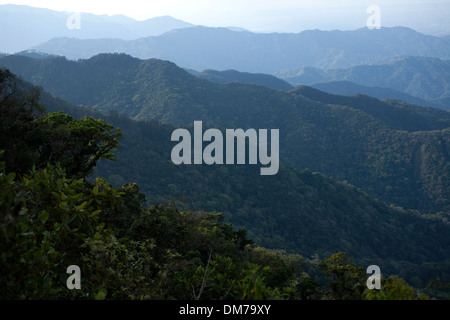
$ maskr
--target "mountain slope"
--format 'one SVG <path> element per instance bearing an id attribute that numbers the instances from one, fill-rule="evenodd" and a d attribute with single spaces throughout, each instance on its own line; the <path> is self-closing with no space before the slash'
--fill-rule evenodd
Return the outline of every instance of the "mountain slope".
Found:
<path id="1" fill-rule="evenodd" d="M 429 106 L 444 109 L 448 109 L 448 105 L 438 99 L 434 100 L 427 100 L 417 97 L 408 94 L 394 89 L 379 87 L 371 87 L 360 85 L 350 81 L 344 80 L 339 81 L 334 81 L 312 84 L 310 86 L 319 90 L 338 95 L 344 95 L 349 96 L 359 94 L 370 96 L 379 99 L 387 99 L 400 100 L 410 104 L 414 104 L 424 106 Z"/>
<path id="2" fill-rule="evenodd" d="M 233 31 L 226 28 L 211 28 L 198 26 L 170 31 L 165 34 L 128 41 L 119 41 L 114 39 L 86 40 L 58 38 L 34 47 L 38 51 L 65 56 L 70 59 L 89 58 L 100 53 L 126 53 L 142 59 L 155 58 L 171 61 L 184 68 L 199 70 L 211 69 L 218 70 L 234 69 L 244 72 L 265 73 L 272 74 L 278 71 L 311 66 L 321 68 L 342 68 L 362 64 L 372 63 L 401 55 L 422 56 L 450 59 L 450 43 L 442 38 L 424 35 L 411 29 L 399 27 L 370 30 L 366 28 L 349 31 L 326 31 L 314 30 L 304 31 L 296 34 L 276 33 L 269 34 Z"/>
<path id="3" fill-rule="evenodd" d="M 361 110 L 397 130 L 403 130 L 411 132 L 416 131 L 420 131 L 441 130 L 449 127 L 449 116 L 447 112 L 437 109 L 429 107 L 417 105 L 410 105 L 401 101 L 381 101 L 375 98 L 359 94 L 352 96 L 344 96 L 336 94 L 326 93 L 312 86 L 300 86 L 291 91 L 291 92 L 321 103 L 339 105 L 349 106 L 356 109 Z"/>
<path id="4" fill-rule="evenodd" d="M 325 254 L 338 250 L 345 251 L 362 260 L 378 259 L 383 260 L 389 257 L 409 260 L 408 254 L 417 255 L 419 250 L 408 249 L 411 229 L 420 234 L 433 225 L 437 233 L 446 232 L 446 228 L 438 222 L 430 224 L 428 220 L 399 210 L 392 209 L 380 202 L 372 199 L 356 188 L 308 171 L 300 171 L 282 165 L 278 174 L 273 176 L 260 176 L 258 166 L 228 166 L 186 165 L 175 166 L 169 161 L 172 144 L 167 141 L 174 128 L 151 122 L 136 122 L 116 115 L 108 118 L 109 122 L 123 129 L 125 138 L 117 154 L 118 162 L 101 164 L 96 173 L 116 182 L 136 181 L 152 202 L 158 202 L 171 196 L 180 204 L 198 209 L 215 210 L 222 212 L 235 226 L 246 226 L 252 239 L 267 247 L 282 249 L 303 254 L 309 256 L 315 253 Z M 425 232 L 425 236 L 430 238 L 422 239 L 419 248 L 426 244 L 436 242 L 435 234 Z M 446 247 L 447 236 L 438 240 L 440 244 L 429 255 Z M 403 231 L 406 225 L 410 228 L 407 232 Z"/>
<path id="5" fill-rule="evenodd" d="M 195 74 L 197 77 L 218 83 L 225 83 L 238 82 L 250 84 L 256 84 L 265 86 L 273 89 L 284 90 L 290 90 L 294 88 L 289 83 L 274 76 L 266 74 L 256 74 L 252 73 L 240 72 L 235 70 L 231 70 L 219 71 L 209 69 Z"/>
<path id="6" fill-rule="evenodd" d="M 175 125 L 188 125 L 197 120 L 202 120 L 204 124 L 221 128 L 275 128 L 280 130 L 280 153 L 282 161 L 300 169 L 309 168 L 341 181 L 347 181 L 381 200 L 408 208 L 429 212 L 447 211 L 450 205 L 449 173 L 450 169 L 450 113 L 441 110 L 405 104 L 397 101 L 382 101 L 365 96 L 348 97 L 331 95 L 312 88 L 302 87 L 286 92 L 265 87 L 240 83 L 218 84 L 197 78 L 170 62 L 153 59 L 141 60 L 124 55 L 105 55 L 75 62 L 60 58 L 37 59 L 15 56 L 1 58 L 0 63 L 26 79 L 44 87 L 52 93 L 76 104 L 81 104 L 94 107 L 103 112 L 114 110 L 138 119 L 153 119 Z"/>
<path id="7" fill-rule="evenodd" d="M 307 85 L 324 82 L 337 81 L 350 81 L 364 86 L 375 87 L 381 87 L 393 89 L 406 93 L 412 96 L 427 100 L 431 100 L 445 98 L 450 96 L 450 60 L 444 60 L 425 57 L 399 57 L 379 63 L 370 65 L 362 65 L 344 69 L 335 69 L 323 70 L 315 68 L 305 68 L 287 71 L 277 72 L 276 76 L 287 81 L 293 85 L 297 86 L 302 84 Z"/>

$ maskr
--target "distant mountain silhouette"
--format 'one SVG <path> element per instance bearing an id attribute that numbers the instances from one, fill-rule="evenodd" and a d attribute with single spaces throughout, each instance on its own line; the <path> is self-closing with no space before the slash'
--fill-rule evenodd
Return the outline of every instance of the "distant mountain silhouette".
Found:
<path id="1" fill-rule="evenodd" d="M 45 9 L 19 5 L 0 5 L 0 46 L 0 52 L 14 53 L 28 49 L 56 37 L 70 37 L 83 39 L 110 38 L 116 38 L 129 40 L 154 35 L 158 35 L 174 29 L 189 27 L 193 25 L 188 23 L 168 16 L 158 17 L 142 21 L 138 21 L 131 18 L 119 15 L 112 16 L 81 13 L 79 17 L 79 29 L 72 29 L 68 28 L 67 23 L 69 18 L 69 27 L 72 23 L 76 26 L 75 22 L 71 22 L 70 18 L 73 13 L 65 12 L 61 12 Z"/>
<path id="2" fill-rule="evenodd" d="M 272 74 L 281 70 L 297 69 L 302 67 L 333 68 L 345 68 L 361 64 L 370 64 L 401 55 L 424 56 L 439 58 L 450 58 L 450 41 L 446 38 L 425 35 L 408 28 L 401 27 L 385 28 L 371 30 L 365 28 L 349 31 L 324 31 L 316 30 L 304 31 L 296 34 L 280 33 L 265 34 L 242 31 L 237 32 L 226 28 L 214 28 L 197 26 L 170 31 L 158 36 L 152 36 L 128 41 L 117 39 L 84 40 L 68 38 L 57 38 L 32 48 L 40 51 L 64 56 L 70 59 L 89 58 L 100 53 L 125 53 L 141 59 L 156 58 L 171 61 L 184 68 L 198 70 L 212 69 L 217 70 L 235 69 L 242 72 L 265 73 Z"/>

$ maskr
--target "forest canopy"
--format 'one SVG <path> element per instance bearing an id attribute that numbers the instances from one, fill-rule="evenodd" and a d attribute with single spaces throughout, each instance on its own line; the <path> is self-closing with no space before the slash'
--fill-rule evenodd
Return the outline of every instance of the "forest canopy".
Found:
<path id="1" fill-rule="evenodd" d="M 118 148 L 122 132 L 103 120 L 87 116 L 76 119 L 62 112 L 44 114 L 44 108 L 39 105 L 39 90 L 22 90 L 13 74 L 1 69 L 0 116 L 0 249 L 1 299 L 274 299 L 428 299 L 405 282 L 389 276 L 385 281 L 387 290 L 375 294 L 366 289 L 364 273 L 341 251 L 322 261 L 260 247 L 247 237 L 247 231 L 224 221 L 223 213 L 185 210 L 169 203 L 146 205 L 146 198 L 136 183 L 127 183 L 115 188 L 106 180 L 101 178 L 89 179 L 99 160 L 115 160 L 114 150 Z M 69 290 L 66 285 L 67 267 L 76 264 L 82 271 L 81 290 Z"/>

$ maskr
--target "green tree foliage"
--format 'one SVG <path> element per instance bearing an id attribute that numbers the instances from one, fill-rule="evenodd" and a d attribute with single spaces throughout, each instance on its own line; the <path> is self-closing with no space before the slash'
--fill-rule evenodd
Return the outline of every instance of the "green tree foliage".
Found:
<path id="1" fill-rule="evenodd" d="M 395 276 L 391 276 L 386 279 L 382 278 L 382 284 L 380 290 L 370 290 L 366 289 L 363 295 L 366 300 L 427 300 L 430 298 L 424 294 L 419 292 L 403 280 Z"/>
<path id="2" fill-rule="evenodd" d="M 65 269 L 70 265 L 79 263 L 79 258 L 83 251 L 81 247 L 86 238 L 94 237 L 98 222 L 97 216 L 102 210 L 103 206 L 116 206 L 121 195 L 113 189 L 99 191 L 98 185 L 91 185 L 83 178 L 77 180 L 68 178 L 62 167 L 49 165 L 44 169 L 32 171 L 20 178 L 13 173 L 6 174 L 3 167 L 0 175 L 1 195 L 1 250 L 2 294 L 2 298 L 55 298 L 61 295 L 64 283 L 63 278 Z"/>
<path id="3" fill-rule="evenodd" d="M 47 133 L 42 147 L 40 161 L 46 163 L 60 162 L 66 169 L 68 174 L 83 177 L 91 174 L 98 161 L 102 159 L 115 160 L 112 151 L 116 150 L 122 135 L 119 129 L 114 128 L 102 119 L 97 119 L 87 116 L 75 120 L 70 116 L 61 112 L 46 114 L 41 120 Z"/>
<path id="4" fill-rule="evenodd" d="M 120 130 L 111 126 L 102 119 L 97 119 L 87 116 L 74 120 L 70 115 L 59 112 L 39 116 L 45 109 L 38 104 L 40 92 L 35 86 L 27 90 L 22 84 L 18 84 L 17 78 L 7 70 L 0 70 L 0 146 L 5 150 L 6 170 L 15 172 L 20 174 L 25 173 L 33 164 L 38 168 L 45 168 L 48 163 L 53 164 L 60 163 L 66 170 L 69 176 L 76 175 L 80 178 L 90 174 L 100 159 L 115 160 L 112 152 L 118 148 L 119 141 L 122 137 Z"/>
<path id="5" fill-rule="evenodd" d="M 42 137 L 42 131 L 36 121 L 38 114 L 44 111 L 38 102 L 39 96 L 39 92 L 36 88 L 28 90 L 18 84 L 18 80 L 12 73 L 7 70 L 0 70 L 0 147 L 8 151 L 4 156 L 8 171 L 21 173 L 36 163 L 39 156 L 36 147 L 40 145 L 40 140 Z"/>
<path id="6" fill-rule="evenodd" d="M 127 185 L 118 189 L 112 187 L 105 181 L 100 179 L 90 182 L 85 179 L 68 178 L 62 167 L 49 165 L 46 169 L 34 170 L 22 177 L 6 172 L 2 161 L 0 171 L 0 238 L 2 284 L 0 294 L 1 299 L 59 299 L 64 298 L 87 299 L 309 299 L 355 299 L 360 293 L 358 282 L 361 268 L 356 266 L 342 253 L 332 255 L 321 264 L 330 277 L 329 290 L 322 294 L 317 282 L 304 273 L 307 261 L 299 256 L 274 252 L 263 248 L 250 246 L 242 229 L 234 230 L 231 224 L 223 223 L 221 214 L 181 211 L 172 205 L 146 206 L 137 204 L 143 199 L 135 185 Z M 73 264 L 80 266 L 82 273 L 81 290 L 68 290 L 65 286 L 67 275 L 64 269 Z M 115 216 L 127 216 L 124 220 L 108 219 Z M 127 198 L 139 201 L 123 202 Z M 390 294 L 394 298 L 404 297 Z"/>
<path id="7" fill-rule="evenodd" d="M 68 178 L 62 168 L 49 165 L 46 169 L 35 170 L 19 179 L 14 173 L 6 174 L 3 167 L 0 175 L 1 197 L 1 260 L 2 286 L 0 297 L 4 299 L 54 299 L 58 298 L 123 299 L 279 299 L 287 298 L 288 288 L 279 288 L 265 278 L 274 276 L 269 265 L 246 262 L 242 242 L 248 243 L 241 230 L 233 231 L 231 224 L 220 223 L 216 212 L 196 215 L 191 212 L 181 212 L 173 206 L 141 207 L 129 217 L 122 230 L 118 230 L 117 220 L 107 220 L 106 215 L 125 215 L 131 213 L 121 198 L 127 194 L 98 179 L 93 184 L 82 178 L 78 180 Z M 78 264 L 83 272 L 81 291 L 70 291 L 65 288 L 65 267 Z M 129 235 L 119 239 L 114 230 Z M 205 261 L 201 257 L 208 249 L 210 254 Z M 212 251 L 218 252 L 212 257 Z"/>
<path id="8" fill-rule="evenodd" d="M 346 253 L 340 252 L 330 256 L 319 264 L 319 268 L 323 269 L 327 277 L 329 277 L 329 281 L 327 285 L 328 289 L 326 293 L 326 296 L 334 300 L 349 300 L 362 299 L 362 295 L 365 285 L 364 273 L 364 269 L 355 265 L 352 260 L 353 259 L 347 257 Z"/>
<path id="9" fill-rule="evenodd" d="M 321 296 L 320 288 L 320 284 L 315 280 L 311 277 L 307 276 L 300 280 L 294 289 L 296 294 L 300 300 L 310 300 L 319 299 Z"/>

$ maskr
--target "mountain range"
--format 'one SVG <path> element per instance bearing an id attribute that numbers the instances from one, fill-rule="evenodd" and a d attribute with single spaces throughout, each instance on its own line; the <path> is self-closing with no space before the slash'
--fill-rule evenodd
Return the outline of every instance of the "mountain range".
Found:
<path id="1" fill-rule="evenodd" d="M 450 61 L 436 58 L 403 56 L 390 59 L 382 62 L 369 65 L 360 65 L 348 68 L 332 69 L 322 69 L 309 67 L 293 70 L 282 71 L 275 73 L 276 76 L 296 86 L 303 84 L 308 85 L 314 85 L 318 88 L 329 90 L 333 93 L 362 93 L 366 92 L 375 97 L 406 99 L 405 101 L 436 106 L 446 109 L 450 107 L 447 102 L 450 96 Z M 337 81 L 349 81 L 365 87 L 371 87 L 371 89 L 353 86 L 348 83 L 341 83 L 338 88 L 336 82 L 332 85 L 318 84 Z M 399 95 L 399 93 L 382 91 L 387 89 L 398 91 L 408 95 Z"/>
<path id="2" fill-rule="evenodd" d="M 299 169 L 309 168 L 341 181 L 346 181 L 360 188 L 372 196 L 389 203 L 427 213 L 445 212 L 450 206 L 449 165 L 450 113 L 438 109 L 406 104 L 400 101 L 383 101 L 363 95 L 349 97 L 332 95 L 306 86 L 301 86 L 289 91 L 278 90 L 259 85 L 240 83 L 219 84 L 194 76 L 171 62 L 154 59 L 142 60 L 123 54 L 102 54 L 87 60 L 71 61 L 61 57 L 51 57 L 40 59 L 13 55 L 0 58 L 0 66 L 8 68 L 25 79 L 72 103 L 90 106 L 104 113 L 115 111 L 139 120 L 155 120 L 174 125 L 189 125 L 196 120 L 202 120 L 205 125 L 223 128 L 275 128 L 280 130 L 280 152 L 282 161 Z"/>
<path id="3" fill-rule="evenodd" d="M 0 5 L 0 29 L 5 31 L 0 34 L 0 52 L 13 53 L 25 50 L 38 45 L 56 37 L 70 37 L 82 39 L 94 39 L 109 38 L 129 40 L 155 35 L 159 35 L 171 30 L 180 28 L 191 27 L 192 24 L 166 16 L 158 17 L 142 21 L 138 21 L 122 15 L 109 16 L 105 15 L 97 15 L 86 13 L 76 13 L 80 16 L 73 16 L 74 12 L 60 12 L 47 9 L 18 5 Z M 70 19 L 80 19 L 73 21 Z"/>
<path id="4" fill-rule="evenodd" d="M 62 37 L 53 39 L 28 49 L 64 56 L 70 59 L 89 58 L 100 53 L 125 53 L 141 59 L 156 58 L 171 61 L 184 68 L 199 70 L 211 69 L 218 70 L 236 69 L 243 72 L 264 73 L 272 74 L 281 70 L 297 69 L 301 67 L 332 68 L 345 68 L 362 64 L 370 64 L 398 56 L 423 56 L 446 59 L 450 58 L 450 43 L 447 38 L 425 35 L 408 28 L 398 27 L 375 29 L 362 28 L 349 31 L 332 31 L 310 30 L 294 34 L 284 33 L 254 33 L 246 31 L 235 31 L 225 28 L 217 28 L 198 26 L 173 30 L 158 36 L 151 36 L 133 40 L 113 39 L 85 39 Z"/>
<path id="5" fill-rule="evenodd" d="M 170 61 L 207 79 L 218 82 L 249 82 L 286 90 L 293 89 L 274 78 L 269 80 L 268 75 L 274 75 L 294 87 L 303 84 L 312 85 L 330 93 L 350 95 L 361 93 L 378 98 L 398 99 L 411 103 L 449 109 L 450 101 L 448 90 L 450 46 L 449 36 L 438 37 L 422 34 L 408 28 L 396 27 L 371 30 L 364 28 L 348 31 L 332 31 L 310 30 L 297 33 L 255 33 L 236 28 L 212 28 L 192 25 L 169 17 L 160 17 L 140 22 L 123 16 L 102 16 L 83 14 L 83 28 L 71 30 L 65 25 L 69 13 L 59 12 L 23 6 L 5 5 L 0 7 L 1 22 L 6 28 L 14 22 L 16 27 L 2 34 L 4 46 L 14 46 L 15 41 L 23 41 L 28 38 L 36 43 L 20 47 L 27 54 L 34 52 L 64 56 L 71 59 L 88 58 L 99 53 L 124 52 L 141 59 L 156 58 Z M 351 81 L 360 87 L 346 82 L 337 85 L 336 81 Z M 5 47 L 5 52 L 17 52 Z M 37 28 L 29 26 L 36 22 Z M 255 74 L 266 79 L 257 79 Z M 253 73 L 249 81 L 249 72 Z"/>
<path id="6" fill-rule="evenodd" d="M 336 251 L 346 251 L 360 263 L 381 265 L 386 273 L 394 273 L 421 287 L 426 285 L 425 279 L 448 277 L 445 260 L 448 256 L 449 228 L 441 219 L 445 217 L 423 215 L 390 206 L 371 197 L 354 186 L 331 179 L 322 174 L 293 168 L 282 163 L 278 175 L 261 176 L 256 166 L 210 166 L 206 165 L 178 166 L 169 161 L 172 144 L 169 138 L 175 127 L 152 120 L 137 121 L 115 111 L 104 114 L 85 106 L 77 106 L 54 96 L 41 89 L 40 103 L 45 106 L 47 112 L 63 111 L 77 118 L 87 115 L 103 119 L 122 130 L 124 138 L 115 154 L 117 162 L 99 162 L 94 176 L 104 177 L 114 185 L 119 186 L 127 182 L 137 182 L 141 191 L 145 193 L 150 203 L 155 204 L 171 201 L 182 207 L 197 210 L 210 210 L 223 212 L 227 220 L 240 227 L 245 227 L 256 242 L 269 248 L 280 249 L 310 257 L 312 255 L 326 256 Z M 18 79 L 21 87 L 26 91 L 33 89 L 32 85 Z M 167 63 L 159 61 L 146 61 L 160 66 Z"/>
<path id="7" fill-rule="evenodd" d="M 242 72 L 235 70 L 228 70 L 220 71 L 208 69 L 201 72 L 197 72 L 193 70 L 186 70 L 200 78 L 208 80 L 212 82 L 221 83 L 228 83 L 237 82 L 251 84 L 255 84 L 265 86 L 271 88 L 285 91 L 290 90 L 294 88 L 291 84 L 272 75 L 259 73 L 255 74 L 255 73 Z"/>
<path id="8" fill-rule="evenodd" d="M 235 227 L 246 229 L 250 238 L 263 247 L 301 255 L 315 261 L 340 251 L 348 252 L 361 265 L 381 265 L 384 272 L 396 274 L 417 287 L 424 288 L 430 279 L 449 279 L 450 215 L 450 36 L 430 36 L 405 27 L 362 28 L 344 31 L 309 30 L 296 33 L 258 33 L 238 28 L 217 28 L 193 25 L 167 16 L 140 21 L 123 16 L 104 16 L 53 11 L 24 6 L 2 5 L 0 9 L 0 28 L 6 31 L 0 37 L 0 64 L 0 101 L 7 107 L 15 93 L 2 88 L 20 87 L 21 100 L 33 99 L 40 90 L 39 103 L 49 112 L 62 111 L 76 118 L 87 116 L 103 119 L 123 132 L 123 139 L 115 152 L 116 161 L 99 161 L 91 178 L 102 177 L 117 188 L 132 181 L 151 206 L 169 202 L 184 210 L 219 212 Z M 260 176 L 260 165 L 176 165 L 171 160 L 171 152 L 176 143 L 170 139 L 174 130 L 183 128 L 194 134 L 194 121 L 202 121 L 204 130 L 215 127 L 223 133 L 228 129 L 279 129 L 280 166 L 277 175 Z M 13 150 L 18 150 L 13 130 L 6 131 L 11 138 L 1 140 Z M 2 128 L 9 128 L 9 121 L 2 120 Z"/>

